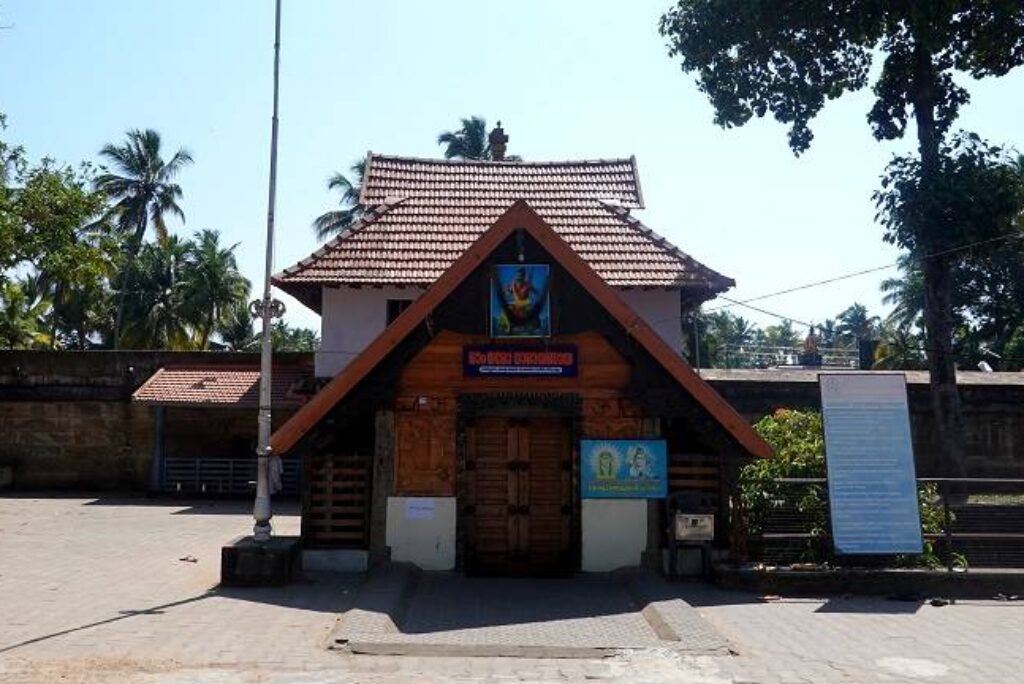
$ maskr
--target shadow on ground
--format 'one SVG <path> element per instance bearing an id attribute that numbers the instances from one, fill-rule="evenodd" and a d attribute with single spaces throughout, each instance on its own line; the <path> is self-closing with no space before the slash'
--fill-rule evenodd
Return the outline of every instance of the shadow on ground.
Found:
<path id="1" fill-rule="evenodd" d="M 277 588 L 238 588 L 216 587 L 190 597 L 147 607 L 137 607 L 120 609 L 108 617 L 28 638 L 14 644 L 0 644 L 0 655 L 34 644 L 142 616 L 166 616 L 170 619 L 174 618 L 176 609 L 192 604 L 217 599 L 248 601 L 288 608 L 335 614 L 342 612 L 348 608 L 362 577 L 358 575 L 343 575 L 335 573 L 305 573 L 304 577 L 289 586 Z"/>

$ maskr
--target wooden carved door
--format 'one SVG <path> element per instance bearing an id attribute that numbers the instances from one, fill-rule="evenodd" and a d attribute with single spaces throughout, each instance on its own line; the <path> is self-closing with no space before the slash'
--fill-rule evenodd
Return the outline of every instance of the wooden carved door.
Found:
<path id="1" fill-rule="evenodd" d="M 502 574 L 561 574 L 571 570 L 571 531 L 572 501 L 571 497 L 572 457 L 569 428 L 565 420 L 553 418 L 518 419 L 499 417 L 483 417 L 470 421 L 467 426 L 466 483 L 465 500 L 462 508 L 467 570 L 472 572 Z"/>

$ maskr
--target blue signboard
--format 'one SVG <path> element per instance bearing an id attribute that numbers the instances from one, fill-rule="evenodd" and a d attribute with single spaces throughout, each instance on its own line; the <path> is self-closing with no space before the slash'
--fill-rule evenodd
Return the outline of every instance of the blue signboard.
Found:
<path id="1" fill-rule="evenodd" d="M 472 345 L 463 347 L 463 372 L 466 377 L 519 376 L 548 377 L 578 377 L 578 354 L 576 345 L 559 344 L 546 346 L 508 345 Z"/>
<path id="2" fill-rule="evenodd" d="M 819 375 L 823 415 L 826 458 L 833 538 L 836 551 L 842 554 L 922 553 L 922 540 L 905 379 L 902 374 L 875 373 L 836 373 Z"/>
<path id="3" fill-rule="evenodd" d="M 622 498 L 626 499 L 663 498 L 667 493 L 667 448 L 664 440 L 581 440 L 581 498 Z"/>

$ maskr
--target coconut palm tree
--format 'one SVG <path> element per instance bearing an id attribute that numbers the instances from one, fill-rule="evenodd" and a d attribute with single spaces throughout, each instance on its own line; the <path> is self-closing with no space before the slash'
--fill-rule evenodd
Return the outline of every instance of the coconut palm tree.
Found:
<path id="1" fill-rule="evenodd" d="M 825 319 L 823 323 L 818 327 L 818 331 L 822 347 L 833 347 L 837 342 L 836 321 L 833 319 Z"/>
<path id="2" fill-rule="evenodd" d="M 362 183 L 366 165 L 366 160 L 362 159 L 350 165 L 351 178 L 341 172 L 337 172 L 330 176 L 327 183 L 328 190 L 340 190 L 339 209 L 328 211 L 316 218 L 312 224 L 318 239 L 324 240 L 341 232 L 349 227 L 363 215 L 363 208 L 359 203 Z"/>
<path id="3" fill-rule="evenodd" d="M 219 245 L 219 232 L 210 230 L 204 230 L 196 234 L 195 239 L 187 245 L 184 260 L 183 286 L 184 290 L 183 303 L 189 318 L 196 322 L 199 349 L 206 349 L 211 334 L 215 328 L 227 322 L 232 307 L 239 302 L 245 305 L 250 289 L 250 283 L 239 271 L 234 252 L 239 243 L 224 248 Z"/>
<path id="4" fill-rule="evenodd" d="M 859 303 L 855 303 L 837 315 L 838 324 L 837 329 L 838 336 L 854 341 L 869 339 L 876 335 L 880 320 L 879 316 L 869 316 L 866 307 Z"/>
<path id="5" fill-rule="evenodd" d="M 439 134 L 437 140 L 438 145 L 445 145 L 444 155 L 446 159 L 486 160 L 491 158 L 486 120 L 481 117 L 474 116 L 461 119 L 461 127 L 454 131 L 447 131 Z"/>
<path id="6" fill-rule="evenodd" d="M 445 146 L 444 155 L 446 159 L 481 160 L 493 160 L 486 120 L 481 117 L 473 116 L 468 118 L 462 118 L 460 128 L 454 131 L 448 131 L 438 134 L 437 144 Z M 521 161 L 521 157 L 514 155 L 506 155 L 504 161 Z"/>
<path id="7" fill-rule="evenodd" d="M 184 214 L 179 205 L 182 195 L 181 187 L 173 181 L 182 169 L 193 161 L 188 151 L 181 147 L 167 162 L 162 156 L 160 134 L 150 128 L 144 131 L 135 129 L 128 131 L 126 141 L 120 145 L 108 144 L 101 149 L 100 156 L 114 168 L 96 177 L 95 185 L 113 204 L 109 217 L 125 238 L 125 271 L 123 275 L 114 332 L 114 348 L 119 346 L 125 303 L 125 293 L 131 289 L 130 275 L 133 271 L 132 264 L 138 254 L 148 228 L 152 224 L 159 241 L 167 241 L 166 216 L 174 215 L 184 222 Z"/>
<path id="8" fill-rule="evenodd" d="M 132 348 L 153 349 L 190 350 L 197 346 L 193 331 L 195 322 L 185 304 L 188 289 L 184 273 L 190 245 L 171 235 L 165 241 L 144 245 L 138 256 L 128 268 L 132 271 L 134 286 L 125 298 L 125 324 L 122 332 L 125 345 Z"/>
<path id="9" fill-rule="evenodd" d="M 924 352 L 924 344 L 923 335 L 914 331 L 908 326 L 900 326 L 888 321 L 881 325 L 879 332 L 880 336 L 880 343 L 876 349 L 873 368 L 891 370 L 915 370 L 927 368 Z"/>
<path id="10" fill-rule="evenodd" d="M 917 325 L 923 316 L 924 306 L 924 280 L 921 262 L 909 253 L 900 256 L 898 260 L 899 276 L 882 280 L 880 288 L 883 294 L 882 303 L 894 306 L 887 319 L 899 327 L 908 327 Z"/>
<path id="11" fill-rule="evenodd" d="M 236 302 L 229 311 L 227 320 L 222 323 L 219 332 L 220 339 L 232 351 L 255 351 L 259 350 L 260 337 L 254 330 L 254 321 L 246 302 Z"/>
<path id="12" fill-rule="evenodd" d="M 0 348 L 13 349 L 41 348 L 51 345 L 45 318 L 49 303 L 30 276 L 20 281 L 0 281 Z"/>

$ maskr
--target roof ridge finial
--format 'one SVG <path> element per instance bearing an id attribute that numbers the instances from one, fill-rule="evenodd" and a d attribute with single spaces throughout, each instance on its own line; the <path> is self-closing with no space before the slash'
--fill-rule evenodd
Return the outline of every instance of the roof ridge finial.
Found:
<path id="1" fill-rule="evenodd" d="M 492 161 L 504 161 L 505 157 L 506 146 L 510 136 L 505 134 L 499 119 L 495 128 L 490 133 L 488 137 Z"/>

